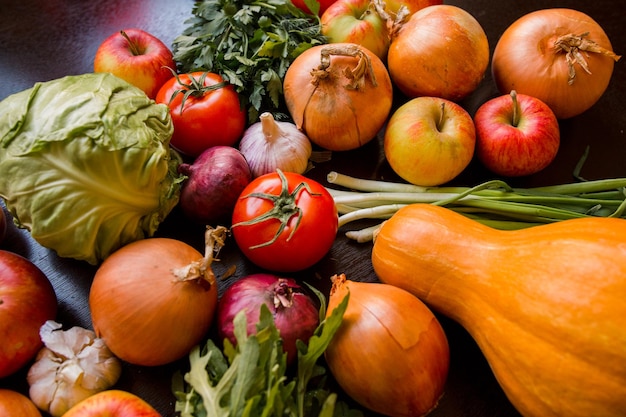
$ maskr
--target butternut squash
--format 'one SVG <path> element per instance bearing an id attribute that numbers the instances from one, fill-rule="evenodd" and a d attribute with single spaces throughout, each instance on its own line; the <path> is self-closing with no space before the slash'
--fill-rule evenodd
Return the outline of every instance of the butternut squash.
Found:
<path id="1" fill-rule="evenodd" d="M 496 230 L 442 207 L 425 204 L 414 204 L 401 209 L 383 224 L 375 237 L 372 255 L 373 268 L 380 281 L 403 288 L 414 294 L 433 309 L 457 321 L 472 335 L 490 365 L 494 375 L 513 405 L 526 417 L 614 417 L 626 415 L 626 220 L 614 218 L 581 218 L 512 231 Z"/>

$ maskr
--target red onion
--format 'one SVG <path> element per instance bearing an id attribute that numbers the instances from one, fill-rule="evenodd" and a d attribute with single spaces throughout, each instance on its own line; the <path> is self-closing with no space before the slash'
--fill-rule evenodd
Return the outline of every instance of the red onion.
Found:
<path id="1" fill-rule="evenodd" d="M 179 166 L 179 172 L 189 177 L 182 186 L 179 204 L 185 216 L 199 223 L 208 224 L 231 218 L 233 208 L 239 195 L 252 179 L 252 174 L 246 159 L 240 151 L 230 146 L 214 146 L 206 150 L 196 158 L 192 165 L 184 163 Z"/>
<path id="2" fill-rule="evenodd" d="M 306 343 L 313 334 L 319 323 L 319 312 L 315 302 L 294 279 L 279 277 L 275 275 L 264 273 L 260 273 L 247 276 L 238 280 L 225 290 L 218 305 L 217 318 L 218 331 L 222 340 L 226 338 L 235 345 L 236 341 L 233 331 L 233 320 L 240 311 L 245 310 L 247 321 L 248 335 L 255 333 L 260 313 L 261 305 L 265 303 L 273 315 L 274 321 L 283 341 L 283 348 L 287 355 L 287 363 L 292 363 L 297 357 L 296 339 Z"/>

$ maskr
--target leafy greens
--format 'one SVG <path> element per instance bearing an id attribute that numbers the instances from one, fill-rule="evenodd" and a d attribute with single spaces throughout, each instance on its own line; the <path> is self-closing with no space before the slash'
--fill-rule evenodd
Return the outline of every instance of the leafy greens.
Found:
<path id="1" fill-rule="evenodd" d="M 190 370 L 182 377 L 174 381 L 174 392 L 177 398 L 176 411 L 183 417 L 311 417 L 315 415 L 322 417 L 344 416 L 361 417 L 361 411 L 349 409 L 346 404 L 337 401 L 337 395 L 329 391 L 322 385 L 311 387 L 313 379 L 324 375 L 326 369 L 317 363 L 339 327 L 349 300 L 349 293 L 326 319 L 322 321 L 307 344 L 298 341 L 297 375 L 291 375 L 288 371 L 285 353 L 282 348 L 280 335 L 274 324 L 272 315 L 266 305 L 262 305 L 256 334 L 247 336 L 246 315 L 242 311 L 235 317 L 234 324 L 237 346 L 225 339 L 223 353 L 210 338 L 203 347 L 197 346 L 190 353 Z"/>
<path id="2" fill-rule="evenodd" d="M 12 95 L 0 102 L 0 193 L 18 226 L 29 230 L 33 238 L 43 246 L 55 250 L 59 256 L 80 259 L 95 265 L 121 246 L 154 234 L 158 226 L 178 202 L 181 178 L 177 172 L 180 157 L 170 150 L 169 143 L 173 129 L 168 107 L 156 104 L 139 89 L 110 73 L 76 75 L 36 84 L 31 88 Z"/>
<path id="3" fill-rule="evenodd" d="M 187 20 L 188 27 L 173 41 L 174 58 L 182 72 L 202 70 L 218 73 L 234 86 L 248 112 L 249 122 L 255 122 L 262 111 L 280 111 L 283 104 L 283 79 L 287 69 L 296 57 L 310 47 L 327 42 L 321 32 L 321 24 L 318 16 L 319 4 L 316 0 L 307 0 L 306 4 L 315 14 L 307 14 L 292 4 L 290 0 L 203 0 L 195 3 L 192 12 L 193 16 Z"/>

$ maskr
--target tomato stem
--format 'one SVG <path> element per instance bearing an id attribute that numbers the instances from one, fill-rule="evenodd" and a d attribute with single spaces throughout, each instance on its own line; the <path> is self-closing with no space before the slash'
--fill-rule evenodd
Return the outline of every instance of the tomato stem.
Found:
<path id="1" fill-rule="evenodd" d="M 296 216 L 296 222 L 287 239 L 288 242 L 295 233 L 299 226 L 303 216 L 302 209 L 298 206 L 296 201 L 301 191 L 306 190 L 312 196 L 321 196 L 321 193 L 313 193 L 310 187 L 306 182 L 300 182 L 290 194 L 288 188 L 288 182 L 281 169 L 276 170 L 281 182 L 281 193 L 277 195 L 265 193 L 250 193 L 240 198 L 249 198 L 254 197 L 264 199 L 273 202 L 273 207 L 269 210 L 252 219 L 234 224 L 230 227 L 232 228 L 244 225 L 254 225 L 268 220 L 275 219 L 279 221 L 280 225 L 272 239 L 266 242 L 249 247 L 252 249 L 268 246 L 275 242 L 287 226 L 292 217 Z"/>
<path id="2" fill-rule="evenodd" d="M 181 80 L 179 75 L 173 69 L 169 68 L 178 83 L 182 88 L 175 90 L 170 98 L 169 103 L 173 101 L 176 96 L 182 93 L 183 97 L 181 101 L 181 113 L 184 111 L 186 100 L 191 96 L 198 98 L 202 98 L 206 93 L 225 87 L 228 83 L 224 81 L 214 84 L 206 86 L 204 84 L 208 72 L 204 72 L 199 78 L 195 78 L 192 74 L 188 74 L 189 83 L 185 83 Z"/>

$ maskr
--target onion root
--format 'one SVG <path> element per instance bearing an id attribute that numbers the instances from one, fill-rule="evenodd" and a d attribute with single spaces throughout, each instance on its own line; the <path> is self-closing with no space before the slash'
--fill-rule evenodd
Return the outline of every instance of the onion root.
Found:
<path id="1" fill-rule="evenodd" d="M 607 49 L 602 47 L 595 42 L 585 38 L 590 34 L 587 32 L 579 35 L 571 34 L 560 36 L 555 42 L 554 47 L 558 52 L 566 52 L 566 61 L 568 65 L 568 72 L 569 76 L 568 81 L 569 85 L 573 84 L 576 76 L 575 64 L 579 64 L 587 74 L 591 74 L 585 56 L 588 52 L 601 54 L 611 58 L 616 62 L 622 57 Z"/>

